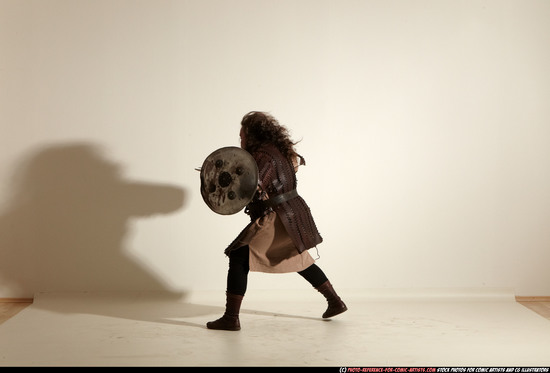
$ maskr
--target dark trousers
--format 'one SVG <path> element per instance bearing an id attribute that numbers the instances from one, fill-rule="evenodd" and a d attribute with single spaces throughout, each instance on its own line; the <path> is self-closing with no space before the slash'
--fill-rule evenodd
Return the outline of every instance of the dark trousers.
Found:
<path id="1" fill-rule="evenodd" d="M 244 246 L 231 252 L 229 256 L 229 267 L 227 279 L 227 292 L 237 295 L 243 295 L 244 297 L 247 287 L 247 281 L 249 270 L 249 246 Z M 315 264 L 313 264 L 301 272 L 297 273 L 307 280 L 315 289 L 328 280 L 324 272 Z"/>

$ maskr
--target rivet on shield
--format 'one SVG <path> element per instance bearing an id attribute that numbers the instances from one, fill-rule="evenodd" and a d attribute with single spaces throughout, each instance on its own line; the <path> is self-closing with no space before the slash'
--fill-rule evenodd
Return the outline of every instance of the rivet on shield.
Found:
<path id="1" fill-rule="evenodd" d="M 223 171 L 219 176 L 218 181 L 220 186 L 224 188 L 230 185 L 233 180 L 230 173 Z"/>

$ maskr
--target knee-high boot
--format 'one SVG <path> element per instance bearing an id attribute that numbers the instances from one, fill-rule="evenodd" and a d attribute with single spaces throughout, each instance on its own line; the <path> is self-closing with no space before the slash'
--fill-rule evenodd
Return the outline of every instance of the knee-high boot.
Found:
<path id="1" fill-rule="evenodd" d="M 241 329 L 240 324 L 239 317 L 240 309 L 243 298 L 243 296 L 229 293 L 230 292 L 226 292 L 226 307 L 224 315 L 220 319 L 206 323 L 208 329 L 222 330 L 237 331 Z"/>
<path id="2" fill-rule="evenodd" d="M 347 310 L 347 307 L 341 299 L 336 293 L 331 284 L 328 280 L 316 288 L 327 300 L 328 304 L 328 308 L 327 309 L 322 316 L 324 318 L 329 318 L 335 316 L 344 312 Z"/>

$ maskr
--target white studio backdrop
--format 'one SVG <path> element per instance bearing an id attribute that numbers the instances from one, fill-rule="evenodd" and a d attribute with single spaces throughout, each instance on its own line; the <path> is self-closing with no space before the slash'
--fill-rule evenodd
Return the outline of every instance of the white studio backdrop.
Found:
<path id="1" fill-rule="evenodd" d="M 338 289 L 512 289 L 516 295 L 550 295 L 550 163 L 550 2 L 543 0 L 432 1 L 210 0 L 0 0 L 0 283 L 0 297 L 27 297 L 41 291 L 165 290 L 175 292 L 225 289 L 227 259 L 222 252 L 247 222 L 247 215 L 219 216 L 209 210 L 200 197 L 198 168 L 211 150 L 238 143 L 240 118 L 250 110 L 269 111 L 289 128 L 308 164 L 299 171 L 299 191 L 309 204 L 325 242 L 318 247 L 318 263 Z M 280 289 L 310 286 L 296 274 L 272 275 L 250 274 L 249 289 Z"/>

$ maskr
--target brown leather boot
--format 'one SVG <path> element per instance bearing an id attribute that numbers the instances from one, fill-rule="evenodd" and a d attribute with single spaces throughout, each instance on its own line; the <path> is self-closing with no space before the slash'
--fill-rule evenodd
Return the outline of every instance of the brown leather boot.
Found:
<path id="1" fill-rule="evenodd" d="M 336 293 L 331 284 L 328 280 L 316 288 L 327 300 L 328 304 L 328 308 L 327 309 L 322 316 L 324 318 L 329 318 L 335 316 L 344 312 L 347 310 L 347 307 L 341 299 Z"/>
<path id="2" fill-rule="evenodd" d="M 222 317 L 215 321 L 208 322 L 206 325 L 208 329 L 222 330 L 237 331 L 241 329 L 240 325 L 239 316 L 240 309 L 243 298 L 243 296 L 233 294 L 226 292 L 226 309 L 224 314 Z"/>

